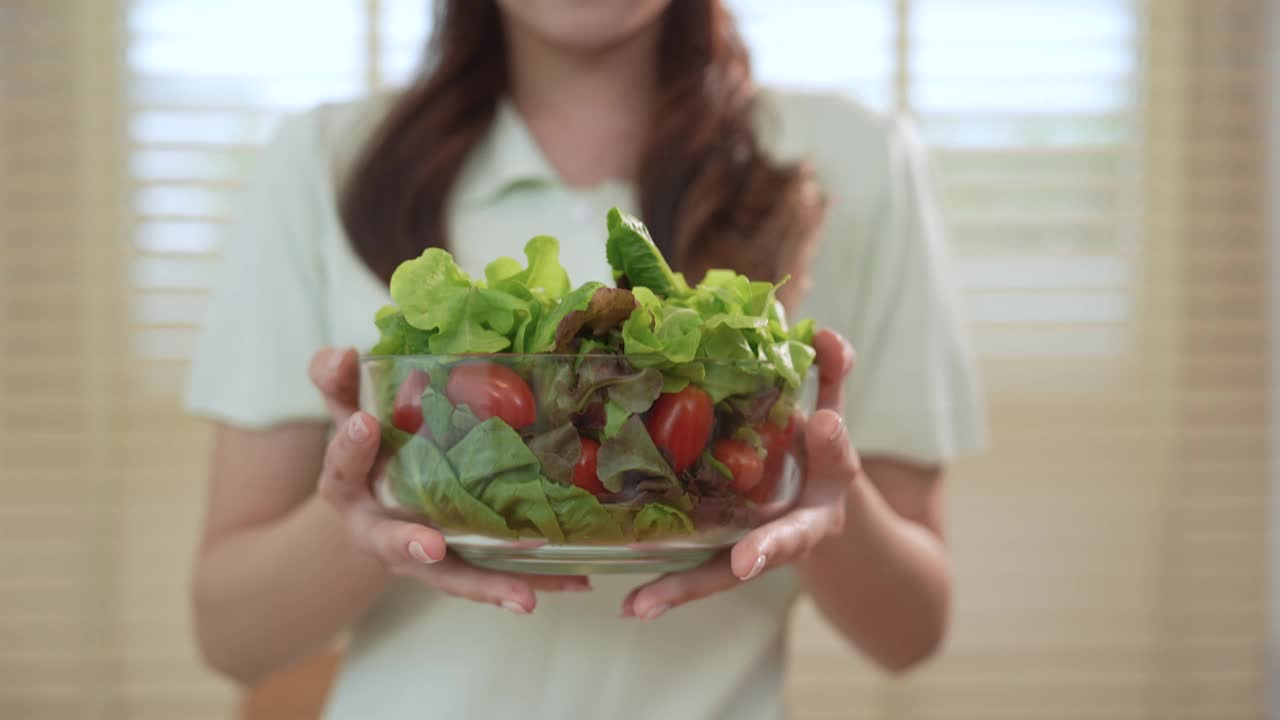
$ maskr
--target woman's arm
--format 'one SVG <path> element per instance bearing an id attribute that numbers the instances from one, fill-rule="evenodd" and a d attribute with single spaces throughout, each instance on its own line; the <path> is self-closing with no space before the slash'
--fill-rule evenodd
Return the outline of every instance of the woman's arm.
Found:
<path id="1" fill-rule="evenodd" d="M 341 515 L 314 494 L 325 449 L 326 429 L 322 423 L 299 423 L 259 432 L 220 426 L 215 430 L 208 514 L 194 579 L 194 603 L 197 639 L 209 665 L 245 684 L 256 683 L 271 672 L 323 646 L 371 605 L 392 577 L 379 560 L 351 543 Z"/>
<path id="2" fill-rule="evenodd" d="M 831 623 L 884 668 L 902 671 L 930 655 L 940 643 L 947 625 L 950 585 L 946 554 L 941 540 L 942 471 L 888 459 L 870 460 L 865 473 L 837 409 L 843 406 L 844 379 L 853 367 L 853 351 L 841 337 L 824 329 L 815 336 L 819 377 L 817 410 L 803 426 L 806 473 L 804 487 L 792 511 L 752 531 L 719 559 L 693 570 L 668 575 L 633 590 L 623 602 L 623 616 L 652 619 L 681 604 L 733 588 L 773 568 L 795 562 L 802 581 Z"/>
<path id="3" fill-rule="evenodd" d="M 943 471 L 885 458 L 868 458 L 858 473 L 856 456 L 850 449 L 843 458 L 851 480 L 845 503 L 844 529 L 816 545 L 807 557 L 795 563 L 802 582 L 828 620 L 850 640 L 886 669 L 904 671 L 933 654 L 945 636 L 949 615 L 951 581 L 946 550 L 942 540 Z"/>
<path id="4" fill-rule="evenodd" d="M 536 592 L 590 589 L 585 577 L 508 574 L 479 569 L 448 555 L 443 534 L 423 525 L 391 518 L 373 497 L 371 473 L 377 454 L 380 435 L 376 418 L 358 411 L 357 355 L 350 349 L 321 351 L 312 359 L 311 378 L 324 396 L 337 430 L 326 444 L 324 423 L 296 423 L 258 432 L 220 426 L 215 434 L 211 499 L 193 585 L 197 638 L 210 665 L 245 684 L 253 683 L 292 660 L 321 646 L 368 608 L 394 576 L 409 577 L 448 594 L 528 615 L 536 605 Z"/>

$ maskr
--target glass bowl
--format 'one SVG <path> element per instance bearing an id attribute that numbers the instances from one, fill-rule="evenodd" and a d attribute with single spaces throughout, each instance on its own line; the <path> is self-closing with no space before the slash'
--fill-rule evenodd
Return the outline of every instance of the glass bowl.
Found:
<path id="1" fill-rule="evenodd" d="M 422 355 L 366 356 L 361 359 L 361 406 L 380 420 L 382 439 L 376 495 L 391 513 L 441 530 L 451 550 L 473 565 L 507 571 L 538 573 L 670 572 L 697 566 L 756 527 L 783 514 L 795 501 L 801 484 L 793 446 L 801 399 L 812 395 L 811 378 L 800 387 L 789 387 L 751 362 L 695 362 L 659 370 L 660 361 L 621 355 L 500 355 L 456 356 Z"/>

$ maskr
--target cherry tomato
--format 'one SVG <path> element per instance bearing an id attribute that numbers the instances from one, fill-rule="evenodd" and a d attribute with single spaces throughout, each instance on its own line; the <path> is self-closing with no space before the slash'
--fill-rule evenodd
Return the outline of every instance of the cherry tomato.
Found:
<path id="1" fill-rule="evenodd" d="M 794 415 L 788 419 L 786 427 L 780 427 L 772 422 L 766 422 L 754 428 L 760 436 L 767 454 L 767 462 L 772 461 L 781 462 L 789 450 L 796 427 L 796 421 Z"/>
<path id="2" fill-rule="evenodd" d="M 727 439 L 717 442 L 713 447 L 712 456 L 727 467 L 733 475 L 732 485 L 741 495 L 748 495 L 758 486 L 764 475 L 764 461 L 759 452 L 751 445 L 740 440 Z"/>
<path id="3" fill-rule="evenodd" d="M 587 438 L 580 438 L 582 451 L 573 473 L 573 484 L 596 495 L 600 495 L 606 491 L 597 474 L 597 455 L 600 445 L 594 440 Z"/>
<path id="4" fill-rule="evenodd" d="M 714 417 L 712 401 L 706 393 L 692 384 L 679 392 L 661 394 L 649 412 L 646 422 L 647 429 L 656 446 L 668 452 L 673 464 L 672 469 L 677 473 L 684 471 L 696 461 L 709 441 Z"/>
<path id="5" fill-rule="evenodd" d="M 455 405 L 466 405 L 482 421 L 496 416 L 515 429 L 521 429 L 533 423 L 536 418 L 536 407 L 533 394 L 528 384 L 514 371 L 503 365 L 487 362 L 477 362 L 459 365 L 453 368 L 445 388 L 445 396 Z"/>
<path id="6" fill-rule="evenodd" d="M 411 434 L 417 433 L 423 426 L 424 420 L 422 412 L 422 395 L 430 383 L 430 377 L 426 372 L 420 369 L 413 369 L 402 382 L 398 389 L 393 404 L 391 424 L 398 429 Z"/>
<path id="7" fill-rule="evenodd" d="M 763 480 L 749 497 L 753 500 L 759 502 L 767 501 L 772 495 L 781 478 L 796 429 L 795 415 L 789 418 L 786 427 L 780 427 L 771 422 L 766 422 L 755 428 L 762 440 L 766 451 L 764 466 Z"/>

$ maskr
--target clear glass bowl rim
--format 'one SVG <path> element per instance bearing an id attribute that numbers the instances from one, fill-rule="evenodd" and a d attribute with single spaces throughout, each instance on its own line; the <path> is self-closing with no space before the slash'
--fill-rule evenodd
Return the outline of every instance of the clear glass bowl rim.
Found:
<path id="1" fill-rule="evenodd" d="M 661 363 L 670 363 L 664 356 L 657 354 L 629 354 L 591 353 L 583 354 L 561 353 L 478 353 L 456 354 L 376 354 L 364 353 L 359 355 L 359 363 L 370 364 L 386 362 L 424 360 L 445 361 L 488 360 L 530 360 L 535 359 L 559 362 L 597 359 L 602 360 L 628 360 L 649 358 Z M 732 366 L 749 366 L 756 367 L 767 362 L 757 359 L 733 359 L 695 358 L 679 365 L 698 363 L 709 365 Z M 808 369 L 811 374 L 816 368 L 816 363 Z"/>

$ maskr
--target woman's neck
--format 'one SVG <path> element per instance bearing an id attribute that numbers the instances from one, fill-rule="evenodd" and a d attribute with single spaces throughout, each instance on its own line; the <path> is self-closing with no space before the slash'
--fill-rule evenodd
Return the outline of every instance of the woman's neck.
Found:
<path id="1" fill-rule="evenodd" d="M 595 53 L 576 53 L 548 45 L 526 29 L 509 22 L 506 33 L 512 98 L 544 155 L 566 184 L 576 187 L 590 187 L 609 180 L 635 180 L 656 89 L 658 39 L 661 23 L 656 21 L 615 47 Z"/>

